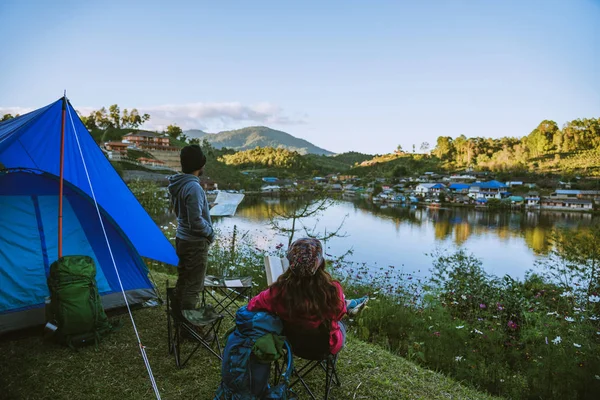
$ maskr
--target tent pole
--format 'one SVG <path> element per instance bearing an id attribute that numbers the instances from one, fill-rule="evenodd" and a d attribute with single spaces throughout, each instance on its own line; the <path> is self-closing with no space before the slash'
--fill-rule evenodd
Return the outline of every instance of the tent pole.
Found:
<path id="1" fill-rule="evenodd" d="M 62 258 L 63 242 L 63 192 L 64 170 L 64 136 L 66 113 L 66 94 L 63 98 L 62 109 L 61 135 L 60 154 L 60 168 L 59 191 L 59 197 L 58 220 L 58 258 Z"/>

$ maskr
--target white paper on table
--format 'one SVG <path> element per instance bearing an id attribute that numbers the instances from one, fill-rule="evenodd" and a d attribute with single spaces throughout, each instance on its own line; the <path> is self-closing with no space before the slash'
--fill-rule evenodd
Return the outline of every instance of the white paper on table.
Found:
<path id="1" fill-rule="evenodd" d="M 243 284 L 241 280 L 237 279 L 234 279 L 230 280 L 225 280 L 224 282 L 226 287 L 243 287 Z"/>
<path id="2" fill-rule="evenodd" d="M 244 198 L 244 194 L 234 193 L 228 193 L 220 190 L 215 201 L 216 205 L 210 209 L 210 216 L 233 216 L 236 211 L 238 206 Z"/>

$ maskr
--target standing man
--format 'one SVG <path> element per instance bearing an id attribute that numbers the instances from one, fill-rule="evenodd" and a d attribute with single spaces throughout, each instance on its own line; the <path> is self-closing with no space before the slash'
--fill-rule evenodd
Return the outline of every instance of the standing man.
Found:
<path id="1" fill-rule="evenodd" d="M 202 175 L 206 162 L 206 158 L 199 145 L 189 145 L 181 149 L 180 158 L 183 173 L 168 177 L 170 184 L 168 188 L 171 195 L 172 205 L 176 214 L 178 225 L 176 235 L 176 251 L 179 258 L 178 278 L 175 290 L 175 299 L 179 310 L 193 310 L 197 308 L 198 297 L 203 289 L 207 266 L 208 249 L 214 238 L 214 234 L 206 195 L 200 184 L 199 176 Z"/>

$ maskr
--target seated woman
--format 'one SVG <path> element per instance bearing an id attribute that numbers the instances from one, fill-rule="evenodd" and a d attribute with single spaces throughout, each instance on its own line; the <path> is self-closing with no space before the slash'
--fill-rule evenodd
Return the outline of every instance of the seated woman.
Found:
<path id="1" fill-rule="evenodd" d="M 247 310 L 254 311 L 266 311 L 277 315 L 284 321 L 285 333 L 297 355 L 304 356 L 296 351 L 300 348 L 314 349 L 318 353 L 318 349 L 325 350 L 331 354 L 337 354 L 344 345 L 347 328 L 341 320 L 347 312 L 356 311 L 364 306 L 369 297 L 346 301 L 340 283 L 332 279 L 331 275 L 325 270 L 322 244 L 316 239 L 305 238 L 294 241 L 287 252 L 290 267 L 271 286 L 250 300 Z"/>

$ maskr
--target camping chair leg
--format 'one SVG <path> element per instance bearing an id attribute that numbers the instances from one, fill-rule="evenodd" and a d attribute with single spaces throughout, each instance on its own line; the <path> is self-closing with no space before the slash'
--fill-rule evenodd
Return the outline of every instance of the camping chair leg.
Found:
<path id="1" fill-rule="evenodd" d="M 166 299 L 166 308 L 168 327 L 168 351 L 169 355 L 173 353 L 173 327 L 170 305 L 169 297 L 167 294 Z M 167 280 L 166 287 L 166 288 L 168 292 L 169 284 Z"/>
<path id="2" fill-rule="evenodd" d="M 191 352 L 186 358 L 183 362 L 176 364 L 181 368 L 185 365 L 201 346 L 203 346 L 214 355 L 222 362 L 222 352 L 220 343 L 218 339 L 218 330 L 222 320 L 218 320 L 209 328 L 209 332 L 213 334 L 214 338 L 208 341 L 197 333 L 197 331 L 187 324 L 183 323 L 180 323 L 180 329 L 183 328 L 189 336 L 193 337 L 197 341 L 196 345 Z M 216 345 L 217 351 L 212 348 Z M 176 363 L 178 358 L 176 354 Z"/>
<path id="3" fill-rule="evenodd" d="M 295 369 L 293 373 L 298 378 L 288 387 L 292 387 L 299 382 L 300 382 L 313 400 L 318 400 L 306 382 L 303 376 L 308 376 L 314 369 L 320 365 L 320 361 L 311 361 L 298 370 Z"/>
<path id="4" fill-rule="evenodd" d="M 332 357 L 328 357 L 326 361 L 326 373 L 325 394 L 325 400 L 328 400 L 332 382 L 335 374 L 335 359 L 332 359 Z"/>
<path id="5" fill-rule="evenodd" d="M 175 325 L 174 339 L 173 348 L 175 359 L 175 360 L 177 367 L 181 368 L 182 366 L 180 362 L 180 354 L 181 338 L 181 334 L 180 332 L 181 328 L 180 324 Z"/>
<path id="6" fill-rule="evenodd" d="M 337 385 L 335 386 L 341 387 L 341 382 L 338 375 L 337 370 L 337 354 L 336 354 L 333 360 L 333 369 L 334 383 Z"/>
<path id="7" fill-rule="evenodd" d="M 333 356 L 331 356 L 326 360 L 321 361 L 320 365 L 323 370 L 324 370 L 327 375 L 329 369 L 330 372 L 331 370 L 331 377 L 336 386 L 340 387 L 341 386 L 341 382 L 337 373 L 336 365 L 337 363 L 337 355 Z"/>

